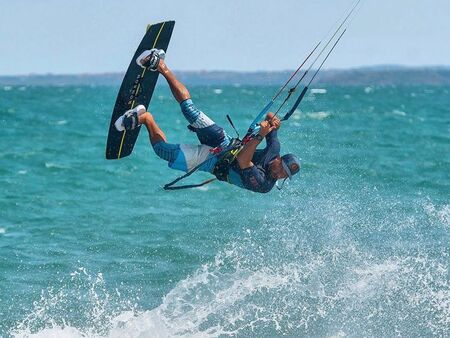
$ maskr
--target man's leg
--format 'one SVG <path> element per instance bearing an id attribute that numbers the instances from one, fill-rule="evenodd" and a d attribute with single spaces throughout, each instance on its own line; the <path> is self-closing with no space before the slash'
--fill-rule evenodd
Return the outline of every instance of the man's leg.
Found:
<path id="1" fill-rule="evenodd" d="M 195 132 L 201 144 L 207 145 L 211 147 L 215 147 L 219 146 L 223 147 L 227 147 L 231 141 L 231 137 L 228 136 L 226 132 L 205 114 L 196 107 L 190 98 L 190 94 L 186 87 L 179 81 L 165 63 L 164 60 L 160 60 L 158 66 L 158 70 L 166 79 L 175 98 L 180 104 L 182 112 L 189 124 L 189 129 Z"/>
<path id="2" fill-rule="evenodd" d="M 217 160 L 214 156 L 210 156 L 209 151 L 210 147 L 203 145 L 185 145 L 168 143 L 165 134 L 159 127 L 152 116 L 149 112 L 146 112 L 139 116 L 139 124 L 145 125 L 149 133 L 150 142 L 156 154 L 162 159 L 167 161 L 170 168 L 176 169 L 186 172 L 190 170 L 199 164 L 207 161 L 198 169 L 202 171 L 211 172 Z"/>
<path id="3" fill-rule="evenodd" d="M 177 79 L 173 73 L 167 66 L 164 61 L 165 60 L 160 60 L 158 66 L 158 70 L 160 74 L 164 76 L 168 83 L 174 97 L 180 103 L 190 98 L 190 94 L 186 87 Z"/>
<path id="4" fill-rule="evenodd" d="M 145 112 L 145 113 L 139 116 L 139 124 L 145 125 L 149 133 L 150 142 L 152 145 L 162 141 L 166 143 L 167 139 L 164 133 L 155 121 L 153 117 L 149 112 Z"/>
<path id="5" fill-rule="evenodd" d="M 167 139 L 164 133 L 155 121 L 153 117 L 149 112 L 145 112 L 145 113 L 139 116 L 139 124 L 145 125 L 149 134 L 150 142 L 156 154 L 161 158 L 169 162 L 169 165 L 175 161 L 180 154 L 181 149 L 179 144 L 171 144 L 167 143 Z"/>

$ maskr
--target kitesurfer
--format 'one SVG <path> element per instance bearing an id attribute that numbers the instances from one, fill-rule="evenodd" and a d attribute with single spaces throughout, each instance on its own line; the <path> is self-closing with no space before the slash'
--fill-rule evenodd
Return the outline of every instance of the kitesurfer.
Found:
<path id="1" fill-rule="evenodd" d="M 293 154 L 280 155 L 280 143 L 277 136 L 277 131 L 280 126 L 280 120 L 271 113 L 267 114 L 266 119 L 260 123 L 259 133 L 240 148 L 236 156 L 216 155 L 218 149 L 226 149 L 235 141 L 225 131 L 195 106 L 187 89 L 175 76 L 165 63 L 164 59 L 165 53 L 161 50 L 152 50 L 148 53 L 144 52 L 136 60 L 139 65 L 153 71 L 157 71 L 167 80 L 173 95 L 180 105 L 183 114 L 189 123 L 188 128 L 197 134 L 200 145 L 169 144 L 164 133 L 155 121 L 153 116 L 142 104 L 128 111 L 116 121 L 115 125 L 118 130 L 130 130 L 135 128 L 139 125 L 145 125 L 149 133 L 150 142 L 156 154 L 168 162 L 169 167 L 187 172 L 202 163 L 198 170 L 212 173 L 219 179 L 249 190 L 262 193 L 269 192 L 274 186 L 277 180 L 291 178 L 300 170 L 300 163 Z M 257 150 L 258 145 L 265 138 L 267 147 Z"/>

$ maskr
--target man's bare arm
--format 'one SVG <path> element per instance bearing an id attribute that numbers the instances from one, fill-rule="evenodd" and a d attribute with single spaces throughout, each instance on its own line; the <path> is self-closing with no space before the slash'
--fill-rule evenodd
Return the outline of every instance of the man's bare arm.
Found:
<path id="1" fill-rule="evenodd" d="M 241 169 L 245 169 L 253 166 L 254 165 L 251 161 L 258 145 L 262 139 L 274 129 L 277 127 L 271 125 L 268 121 L 263 121 L 260 125 L 260 129 L 259 134 L 261 137 L 260 139 L 254 138 L 247 143 L 239 153 L 237 157 L 238 164 Z"/>

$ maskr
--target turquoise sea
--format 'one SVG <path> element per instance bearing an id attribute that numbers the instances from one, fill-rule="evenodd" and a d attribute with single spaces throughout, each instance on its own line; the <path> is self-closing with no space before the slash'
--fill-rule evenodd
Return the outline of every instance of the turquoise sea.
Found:
<path id="1" fill-rule="evenodd" d="M 165 192 L 161 187 L 179 174 L 154 155 L 143 128 L 132 156 L 116 161 L 106 161 L 104 155 L 108 126 L 118 86 L 0 86 L 0 336 L 35 337 L 389 337 L 450 336 L 450 87 L 317 87 L 308 93 L 298 112 L 280 130 L 283 152 L 295 152 L 303 161 L 302 173 L 280 191 L 260 195 L 218 182 L 196 190 Z M 241 86 L 190 87 L 196 105 L 233 133 L 224 116 L 230 114 L 241 133 L 278 88 Z M 172 142 L 196 143 L 167 87 L 157 87 L 150 109 Z M 190 182 L 203 181 L 207 174 L 197 174 Z"/>

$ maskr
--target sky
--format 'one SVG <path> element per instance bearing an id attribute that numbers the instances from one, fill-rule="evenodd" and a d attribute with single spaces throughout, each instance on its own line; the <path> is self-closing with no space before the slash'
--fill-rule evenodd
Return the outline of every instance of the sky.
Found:
<path id="1" fill-rule="evenodd" d="M 176 70 L 205 70 L 270 71 L 295 69 L 317 42 L 323 38 L 351 6 L 354 0 L 138 0 L 131 1 L 116 0 L 0 0 L 0 75 L 47 74 L 64 74 L 124 72 L 145 31 L 147 24 L 168 20 L 175 20 L 176 24 L 167 56 L 167 65 Z M 362 0 L 362 4 L 350 24 L 349 29 L 324 68 L 348 68 L 392 64 L 412 66 L 442 65 L 450 67 L 450 0 Z"/>

